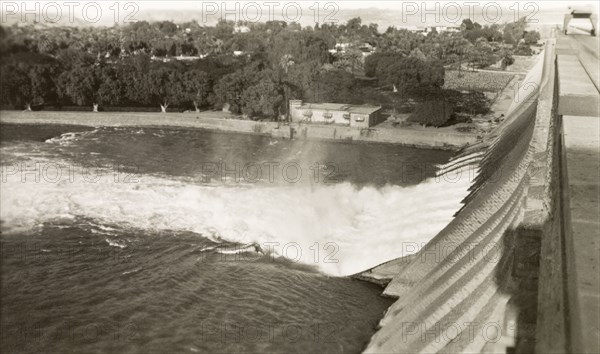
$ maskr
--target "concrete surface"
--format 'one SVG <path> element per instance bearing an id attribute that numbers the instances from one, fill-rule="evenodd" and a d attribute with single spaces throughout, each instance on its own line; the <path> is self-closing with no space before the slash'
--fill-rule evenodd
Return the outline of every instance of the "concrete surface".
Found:
<path id="1" fill-rule="evenodd" d="M 562 50 L 556 54 L 576 55 L 579 58 L 580 62 L 598 90 L 600 90 L 600 67 L 599 63 L 600 37 L 593 37 L 582 31 L 575 30 L 574 33 L 565 36 L 561 34 L 557 39 Z"/>
<path id="2" fill-rule="evenodd" d="M 557 58 L 559 81 L 559 114 L 564 115 L 593 116 L 598 116 L 600 113 L 600 96 L 596 87 L 590 79 L 588 74 L 576 55 L 558 55 Z"/>
<path id="3" fill-rule="evenodd" d="M 600 353 L 600 155 L 600 118 L 596 116 L 587 117 L 563 116 L 563 152 L 562 157 L 563 181 L 562 185 L 563 199 L 563 216 L 565 220 L 566 258 L 567 274 L 569 275 L 567 287 L 571 328 L 571 348 L 574 353 Z"/>

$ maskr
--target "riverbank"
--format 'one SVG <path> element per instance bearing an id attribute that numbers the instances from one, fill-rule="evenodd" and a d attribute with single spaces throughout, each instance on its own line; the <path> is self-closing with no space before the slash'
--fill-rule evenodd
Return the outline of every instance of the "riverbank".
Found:
<path id="1" fill-rule="evenodd" d="M 164 113 L 114 112 L 73 112 L 51 111 L 26 112 L 16 111 L 0 111 L 0 122 L 16 124 L 54 124 L 119 127 L 124 126 L 161 126 L 195 128 L 238 133 L 266 135 L 276 138 L 293 139 L 328 140 L 350 142 L 385 143 L 422 148 L 448 150 L 458 150 L 477 141 L 477 136 L 472 133 L 463 133 L 434 128 L 428 129 L 380 127 L 360 129 L 343 126 L 295 124 L 287 125 L 270 122 L 262 122 L 237 119 L 237 116 L 223 112 L 213 111 L 186 113 Z"/>

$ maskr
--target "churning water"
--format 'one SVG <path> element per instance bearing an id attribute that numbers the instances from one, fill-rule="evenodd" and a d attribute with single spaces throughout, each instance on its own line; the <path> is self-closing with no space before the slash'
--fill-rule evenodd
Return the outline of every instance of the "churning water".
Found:
<path id="1" fill-rule="evenodd" d="M 390 301 L 379 297 L 379 288 L 345 277 L 417 250 L 449 222 L 469 187 L 469 178 L 435 178 L 435 166 L 449 160 L 451 153 L 381 145 L 277 140 L 263 136 L 224 134 L 199 130 L 144 128 L 90 128 L 59 126 L 3 125 L 1 130 L 2 178 L 0 199 L 2 228 L 2 309 L 3 345 L 12 351 L 92 351 L 268 352 L 361 351 Z"/>

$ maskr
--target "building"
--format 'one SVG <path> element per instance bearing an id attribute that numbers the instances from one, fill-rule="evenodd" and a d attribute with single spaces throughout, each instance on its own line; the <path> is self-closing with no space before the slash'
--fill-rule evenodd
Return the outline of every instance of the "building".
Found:
<path id="1" fill-rule="evenodd" d="M 461 27 L 459 26 L 448 26 L 445 32 L 449 32 L 456 33 L 461 32 Z"/>
<path id="2" fill-rule="evenodd" d="M 376 48 L 369 43 L 363 43 L 359 48 L 360 51 L 362 52 L 363 58 L 368 56 L 375 52 Z"/>
<path id="3" fill-rule="evenodd" d="M 413 33 L 417 33 L 419 34 L 426 35 L 427 33 L 427 27 L 421 26 L 403 26 L 401 28 Z"/>
<path id="4" fill-rule="evenodd" d="M 248 26 L 240 25 L 236 25 L 234 28 L 233 33 L 246 33 L 251 31 L 251 30 Z"/>
<path id="5" fill-rule="evenodd" d="M 449 32 L 454 33 L 462 31 L 460 26 L 405 26 L 401 28 L 408 30 L 413 33 L 417 33 L 419 34 L 426 35 L 434 31 L 438 33 Z"/>
<path id="6" fill-rule="evenodd" d="M 289 100 L 290 110 L 290 115 L 292 122 L 306 122 L 328 124 L 335 124 L 361 128 L 366 128 L 371 127 L 383 121 L 381 114 L 381 106 L 356 105 L 333 103 L 304 103 L 300 100 Z"/>
<path id="7" fill-rule="evenodd" d="M 436 32 L 441 33 L 445 32 L 456 33 L 461 31 L 461 27 L 459 26 L 431 26 L 429 32 L 431 32 L 435 29 Z"/>
<path id="8" fill-rule="evenodd" d="M 333 49 L 332 49 L 328 51 L 332 54 L 336 54 L 345 53 L 346 49 L 350 46 L 350 43 L 336 43 Z"/>
<path id="9" fill-rule="evenodd" d="M 369 43 L 364 43 L 354 47 L 361 52 L 363 59 L 368 56 L 375 52 L 376 48 Z M 342 55 L 346 53 L 346 51 L 352 46 L 348 43 L 337 43 L 334 49 L 330 49 L 329 52 L 333 55 Z"/>

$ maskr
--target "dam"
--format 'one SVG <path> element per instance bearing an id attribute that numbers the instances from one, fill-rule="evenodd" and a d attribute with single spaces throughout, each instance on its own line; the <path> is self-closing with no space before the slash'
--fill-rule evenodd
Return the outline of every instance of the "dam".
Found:
<path id="1" fill-rule="evenodd" d="M 477 168 L 479 172 L 453 221 L 413 256 L 397 259 L 363 273 L 361 277 L 388 283 L 383 294 L 398 300 L 387 310 L 365 353 L 428 353 L 483 352 L 546 353 L 553 352 L 596 353 L 600 351 L 600 292 L 599 191 L 599 150 L 598 39 L 587 34 L 559 34 L 546 42 L 543 58 L 531 71 L 507 115 L 507 122 L 481 143 L 469 147 L 444 167 L 442 173 L 457 174 L 468 168 Z"/>
<path id="2" fill-rule="evenodd" d="M 438 28 L 451 34 L 398 31 L 384 34 L 357 19 L 330 38 L 331 27 L 313 28 L 252 26 L 255 33 L 214 30 L 228 42 L 241 44 L 252 38 L 279 48 L 265 56 L 249 53 L 237 59 L 239 51 L 197 62 L 208 70 L 229 62 L 204 89 L 222 101 L 243 98 L 247 109 L 273 95 L 280 102 L 331 102 L 304 107 L 297 122 L 283 122 L 281 112 L 238 115 L 216 102 L 198 106 L 204 75 L 193 70 L 196 64 L 158 57 L 144 59 L 133 47 L 98 56 L 82 67 L 69 55 L 55 59 L 51 54 L 69 36 L 70 51 L 85 55 L 77 38 L 90 38 L 92 45 L 143 35 L 145 46 L 155 52 L 167 42 L 185 37 L 202 49 L 209 32 L 166 21 L 68 32 L 35 25 L 0 28 L 1 59 L 9 57 L 10 66 L 2 65 L 2 98 L 14 110 L 0 110 L 0 153 L 2 160 L 0 195 L 2 352 L 63 352 L 349 353 L 599 353 L 599 191 L 599 79 L 597 38 L 569 29 L 533 33 L 523 20 L 491 30 L 498 42 L 486 45 L 472 18 L 459 27 Z M 327 46 L 287 48 L 297 52 L 291 78 L 321 67 L 314 54 L 326 54 L 329 74 L 319 78 L 337 93 L 357 95 L 356 106 L 331 106 L 332 100 L 302 89 L 303 97 L 287 97 L 283 79 L 291 62 L 285 43 L 303 33 L 296 43 L 319 43 L 322 34 L 338 43 L 349 28 L 361 38 L 376 39 L 379 49 L 396 51 L 394 62 L 420 65 L 440 55 L 453 63 L 446 50 L 462 42 L 476 54 L 488 52 L 486 63 L 472 55 L 464 71 L 460 48 L 452 75 L 465 85 L 450 86 L 473 99 L 460 108 L 468 122 L 434 128 L 410 123 L 408 113 L 376 126 L 375 101 L 365 116 L 363 102 L 373 91 L 401 99 L 408 98 L 394 85 L 377 88 L 388 79 L 381 74 L 346 92 L 344 78 L 363 76 L 335 68 L 347 59 L 328 56 Z M 160 99 L 162 112 L 171 103 L 170 113 L 159 112 L 154 86 L 172 89 L 162 95 L 191 94 L 181 106 Z M 394 76 L 400 72 L 422 72 L 387 60 L 378 66 Z M 252 78 L 232 96 L 223 91 L 235 78 Z M 267 91 L 272 66 L 280 71 L 279 90 Z M 420 49 L 401 54 L 404 37 L 414 38 Z M 491 113 L 474 115 L 476 106 L 491 98 Z M 99 83 L 104 101 L 99 103 L 88 83 Z M 487 65 L 510 46 L 527 57 L 507 51 L 502 61 Z M 28 58 L 49 60 L 55 66 L 23 63 Z M 28 94 L 49 104 L 32 108 Z M 360 12 L 378 20 L 374 7 Z M 24 45 L 38 37 L 38 45 Z M 477 75 L 476 86 L 466 85 Z M 320 122 L 309 124 L 314 114 Z"/>

